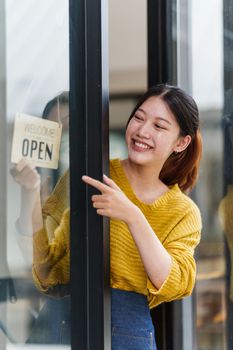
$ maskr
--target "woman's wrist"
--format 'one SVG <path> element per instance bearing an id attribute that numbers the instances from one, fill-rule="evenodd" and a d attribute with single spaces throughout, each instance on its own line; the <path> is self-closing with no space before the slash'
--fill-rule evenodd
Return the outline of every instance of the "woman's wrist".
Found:
<path id="1" fill-rule="evenodd" d="M 16 221 L 15 223 L 17 231 L 17 233 L 21 235 L 22 236 L 28 237 L 32 237 L 32 224 L 28 219 L 27 222 L 21 220 L 23 219 L 19 217 Z"/>
<path id="2" fill-rule="evenodd" d="M 142 212 L 137 206 L 133 204 L 129 211 L 128 211 L 126 220 L 125 221 L 129 228 L 133 227 L 139 223 L 144 216 Z"/>

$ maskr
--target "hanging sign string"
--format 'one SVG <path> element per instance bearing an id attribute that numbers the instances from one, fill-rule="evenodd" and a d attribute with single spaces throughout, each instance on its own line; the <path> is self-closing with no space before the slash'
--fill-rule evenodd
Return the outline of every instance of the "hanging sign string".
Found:
<path id="1" fill-rule="evenodd" d="M 60 112 L 60 100 L 58 95 L 57 98 L 57 116 L 58 122 L 60 127 L 62 127 L 61 117 Z"/>

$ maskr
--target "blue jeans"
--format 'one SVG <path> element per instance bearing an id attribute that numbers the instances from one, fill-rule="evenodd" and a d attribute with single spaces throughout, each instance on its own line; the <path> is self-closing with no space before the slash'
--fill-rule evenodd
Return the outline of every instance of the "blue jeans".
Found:
<path id="1" fill-rule="evenodd" d="M 26 342 L 32 344 L 70 344 L 70 298 L 71 297 L 67 296 L 60 299 L 48 298 L 45 302 L 31 330 L 30 335 Z"/>
<path id="2" fill-rule="evenodd" d="M 124 291 L 116 289 L 112 289 L 111 308 L 112 316 L 112 350 L 156 350 L 154 332 L 154 328 L 152 322 L 146 297 L 137 293 Z M 41 344 L 70 344 L 70 296 L 59 299 L 48 298 L 38 316 L 32 329 L 29 337 L 26 343 Z"/>
<path id="3" fill-rule="evenodd" d="M 156 350 L 154 331 L 146 296 L 133 292 L 124 291 L 116 289 L 112 289 L 112 300 L 111 304 L 112 312 L 112 350 Z"/>

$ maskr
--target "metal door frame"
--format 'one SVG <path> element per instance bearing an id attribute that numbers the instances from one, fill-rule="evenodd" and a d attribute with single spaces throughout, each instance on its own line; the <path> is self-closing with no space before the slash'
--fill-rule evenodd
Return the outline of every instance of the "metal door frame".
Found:
<path id="1" fill-rule="evenodd" d="M 108 28 L 107 24 L 108 14 L 107 0 L 70 0 L 70 159 L 71 201 L 71 311 L 71 339 L 72 349 L 101 350 L 111 348 L 111 331 L 109 273 L 109 221 L 97 215 L 91 204 L 91 196 L 94 192 L 91 188 L 86 186 L 81 179 L 81 175 L 86 174 L 101 180 L 103 172 L 108 174 L 109 155 L 108 148 L 109 133 L 108 122 L 108 38 Z"/>

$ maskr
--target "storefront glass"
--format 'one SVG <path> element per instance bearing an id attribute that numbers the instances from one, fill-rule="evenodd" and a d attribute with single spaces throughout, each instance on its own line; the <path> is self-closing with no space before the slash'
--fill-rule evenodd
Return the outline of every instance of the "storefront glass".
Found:
<path id="1" fill-rule="evenodd" d="M 147 89 L 147 1 L 142 1 L 136 2 L 132 0 L 127 1 L 127 5 L 123 0 L 117 2 L 113 0 L 109 0 L 109 79 L 110 107 L 109 111 L 110 127 L 110 158 L 118 157 L 124 159 L 127 155 L 127 149 L 125 144 L 124 135 L 126 123 L 139 97 Z"/>
<path id="2" fill-rule="evenodd" d="M 191 194 L 201 210 L 203 221 L 202 240 L 196 251 L 197 265 L 197 281 L 194 296 L 193 317 L 196 321 L 194 330 L 197 350 L 221 350 L 230 349 L 232 345 L 232 324 L 231 282 L 230 277 L 231 271 L 230 262 L 232 223 L 232 150 L 232 88 L 233 84 L 232 75 L 232 33 L 233 23 L 231 15 L 233 6 L 227 1 L 218 0 L 198 1 L 187 1 L 185 7 L 182 7 L 183 1 L 178 2 L 177 12 L 179 23 L 177 35 L 178 53 L 178 84 L 189 90 L 196 100 L 200 110 L 201 124 L 203 139 L 203 155 L 199 180 L 196 190 Z M 188 70 L 184 69 L 185 65 L 181 62 L 186 63 Z"/>
<path id="3" fill-rule="evenodd" d="M 5 79 L 1 94 L 5 88 L 5 120 L 1 118 L 0 127 L 6 130 L 5 140 L 8 144 L 0 165 L 3 172 L 3 164 L 6 164 L 5 170 L 6 188 L 2 189 L 6 199 L 0 205 L 6 207 L 5 217 L 0 217 L 5 223 L 6 230 L 1 232 L 1 251 L 5 251 L 5 255 L 1 255 L 1 264 L 5 266 L 1 271 L 1 285 L 6 284 L 1 300 L 0 339 L 1 349 L 34 349 L 35 343 L 40 350 L 56 348 L 58 344 L 64 349 L 70 349 L 70 322 L 69 291 L 61 285 L 55 289 L 48 287 L 52 283 L 54 276 L 48 283 L 44 281 L 49 279 L 52 268 L 46 261 L 46 256 L 42 257 L 45 246 L 38 240 L 33 242 L 34 223 L 40 216 L 36 202 L 38 197 L 27 194 L 40 191 L 42 206 L 51 194 L 57 182 L 69 167 L 69 35 L 69 0 L 62 0 L 58 2 L 52 0 L 39 2 L 35 0 L 9 0 L 1 3 L 4 20 L 1 25 L 6 37 L 1 36 L 5 65 Z M 47 222 L 48 241 L 53 242 L 54 232 L 50 227 L 56 227 L 60 215 L 58 211 L 51 214 L 53 222 Z M 66 184 L 67 194 L 64 205 L 69 206 L 68 188 L 69 176 L 66 175 Z M 20 168 L 15 165 L 23 156 L 27 159 Z M 58 268 L 56 275 L 58 280 L 63 279 Z M 33 164 L 37 170 L 29 168 L 27 164 Z M 60 151 L 58 145 L 61 132 L 61 144 Z M 39 176 L 42 182 L 38 186 Z M 14 150 L 12 150 L 14 138 Z"/>

